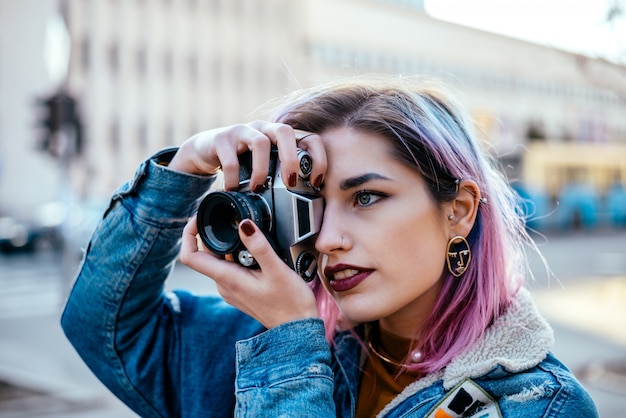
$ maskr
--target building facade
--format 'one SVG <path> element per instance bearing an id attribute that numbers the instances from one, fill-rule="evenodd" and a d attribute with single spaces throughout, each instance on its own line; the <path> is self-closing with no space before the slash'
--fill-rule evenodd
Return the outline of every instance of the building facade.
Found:
<path id="1" fill-rule="evenodd" d="M 56 0 L 26 0 L 19 2 L 8 0 L 0 0 L 0 217 L 7 215 L 22 214 L 27 217 L 35 216 L 32 209 L 42 202 L 56 198 L 61 191 L 59 185 L 61 180 L 55 162 L 38 150 L 38 143 L 41 133 L 38 125 L 38 116 L 36 106 L 37 98 L 51 93 L 51 83 L 44 60 L 45 41 L 47 23 L 56 10 Z"/>
<path id="2" fill-rule="evenodd" d="M 528 142 L 626 144 L 626 67 L 433 19 L 424 13 L 422 1 L 357 0 L 65 0 L 65 15 L 72 41 L 72 52 L 66 90 L 77 98 L 85 128 L 81 155 L 73 159 L 69 170 L 72 189 L 79 198 L 104 199 L 131 174 L 138 163 L 159 148 L 178 145 L 197 131 L 263 117 L 258 106 L 299 86 L 307 86 L 338 77 L 369 73 L 416 74 L 440 78 L 456 90 L 475 118 L 477 132 L 506 163 L 511 178 L 523 178 L 522 165 Z M 2 185 L 2 194 L 12 194 L 10 186 Z"/>

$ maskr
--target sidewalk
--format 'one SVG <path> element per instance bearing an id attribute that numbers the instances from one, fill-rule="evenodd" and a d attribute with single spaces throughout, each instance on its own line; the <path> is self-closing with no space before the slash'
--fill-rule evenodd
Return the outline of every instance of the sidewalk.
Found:
<path id="1" fill-rule="evenodd" d="M 552 325 L 555 330 L 555 340 L 554 352 L 577 376 L 589 391 L 598 405 L 601 417 L 623 416 L 626 409 L 626 302 L 626 276 L 596 276 L 587 278 L 564 288 L 556 286 L 549 290 L 534 291 L 534 295 L 540 310 Z"/>
<path id="2" fill-rule="evenodd" d="M 13 320 L 11 324 L 3 323 L 0 344 L 0 382 L 11 386 L 3 389 L 11 389 L 11 397 L 0 395 L 0 418 L 22 418 L 47 417 L 54 418 L 103 417 L 129 418 L 138 416 L 131 412 L 98 381 L 80 359 L 65 337 L 60 327 L 58 316 L 53 317 L 48 316 Z M 33 332 L 24 332 L 25 329 Z"/>
<path id="3" fill-rule="evenodd" d="M 552 320 L 607 340 L 626 348 L 626 276 L 597 276 L 585 278 L 581 283 L 569 285 L 565 288 L 556 286 L 552 289 L 533 292 L 540 310 L 546 317 Z"/>

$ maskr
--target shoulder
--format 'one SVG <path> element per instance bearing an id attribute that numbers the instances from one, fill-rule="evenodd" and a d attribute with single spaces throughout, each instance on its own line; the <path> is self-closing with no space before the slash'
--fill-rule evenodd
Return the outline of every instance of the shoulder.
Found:
<path id="1" fill-rule="evenodd" d="M 537 368 L 550 375 L 557 382 L 556 391 L 553 397 L 555 410 L 560 410 L 563 416 L 574 417 L 597 417 L 598 413 L 593 400 L 588 392 L 572 372 L 553 355 L 550 353 L 543 362 L 539 364 Z"/>
<path id="2" fill-rule="evenodd" d="M 504 416 L 517 417 L 527 416 L 540 417 L 597 417 L 598 413 L 590 395 L 570 370 L 550 353 L 545 359 L 535 367 L 523 371 L 512 373 L 498 367 L 476 381 L 483 389 L 495 398 Z"/>

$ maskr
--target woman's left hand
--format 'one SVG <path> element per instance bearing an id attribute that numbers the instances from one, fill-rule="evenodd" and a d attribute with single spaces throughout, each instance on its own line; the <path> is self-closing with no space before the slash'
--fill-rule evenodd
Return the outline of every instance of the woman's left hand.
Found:
<path id="1" fill-rule="evenodd" d="M 182 263 L 214 280 L 221 295 L 226 302 L 255 318 L 268 329 L 290 321 L 318 316 L 314 294 L 308 285 L 278 257 L 261 230 L 250 220 L 243 220 L 239 226 L 239 236 L 244 245 L 258 263 L 258 269 L 245 268 L 234 262 L 225 260 L 207 251 L 200 250 L 197 238 L 198 231 L 195 216 L 184 228 L 180 258 Z"/>

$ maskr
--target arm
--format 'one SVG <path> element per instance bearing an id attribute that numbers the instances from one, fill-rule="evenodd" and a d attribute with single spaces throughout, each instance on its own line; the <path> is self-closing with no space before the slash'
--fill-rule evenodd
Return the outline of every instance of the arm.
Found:
<path id="1" fill-rule="evenodd" d="M 164 364 L 169 355 L 174 363 L 180 347 L 171 337 L 173 326 L 171 317 L 160 311 L 170 311 L 170 301 L 162 295 L 163 283 L 171 270 L 179 250 L 181 231 L 188 218 L 195 210 L 198 199 L 214 180 L 210 177 L 190 176 L 170 170 L 158 164 L 171 158 L 176 150 L 168 150 L 143 163 L 139 168 L 133 180 L 117 190 L 103 219 L 93 235 L 78 276 L 62 317 L 62 326 L 67 336 L 86 363 L 103 382 L 122 400 L 144 416 L 158 416 L 174 406 L 155 403 L 146 390 L 140 391 L 140 371 L 153 374 L 145 382 L 154 385 L 154 398 L 158 399 L 161 391 L 167 390 L 167 385 L 158 386 L 157 382 L 172 379 L 175 387 L 176 375 L 168 377 Z"/>
<path id="2" fill-rule="evenodd" d="M 280 143 L 282 169 L 290 172 L 297 168 L 294 132 L 284 125 L 255 123 L 201 133 L 191 138 L 178 150 L 167 168 L 154 161 L 143 163 L 134 180 L 116 192 L 109 209 L 93 236 L 78 278 L 61 320 L 66 334 L 86 363 L 117 396 L 143 416 L 180 415 L 182 410 L 192 414 L 218 408 L 232 409 L 236 341 L 258 334 L 262 327 L 242 311 L 271 328 L 292 321 L 316 316 L 314 296 L 305 283 L 277 257 L 261 233 L 245 238 L 244 242 L 260 261 L 261 271 L 252 271 L 199 250 L 193 221 L 188 223 L 184 237 L 188 250 L 181 255 L 191 267 L 216 280 L 219 290 L 239 311 L 218 300 L 202 301 L 182 293 L 167 298 L 162 293 L 163 285 L 178 252 L 182 227 L 197 207 L 199 198 L 208 188 L 213 178 L 204 176 L 222 170 L 227 189 L 238 180 L 237 154 L 248 149 L 253 150 L 253 166 L 252 181 L 262 181 L 268 174 L 263 169 L 270 143 Z M 324 373 L 313 373 L 327 376 L 329 351 L 319 319 L 308 319 L 304 327 L 288 336 L 301 343 L 291 356 L 280 356 L 267 368 L 283 370 L 299 357 Z M 267 350 L 265 358 L 274 358 L 273 353 L 280 352 L 284 338 L 280 328 L 251 344 L 259 344 L 257 351 Z M 324 405 L 332 404 L 332 385 L 315 395 L 326 399 Z M 321 338 L 311 351 L 306 350 L 311 332 Z M 299 379 L 300 385 L 291 387 L 299 393 L 307 388 L 307 379 Z M 274 403 L 276 409 L 288 408 L 288 403 Z M 310 145 L 310 153 L 315 154 L 315 145 Z M 324 170 L 324 164 L 318 164 L 318 170 Z"/>

